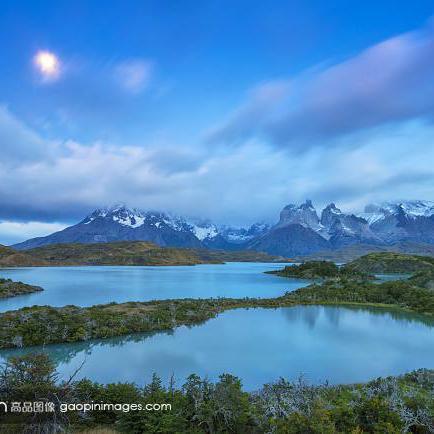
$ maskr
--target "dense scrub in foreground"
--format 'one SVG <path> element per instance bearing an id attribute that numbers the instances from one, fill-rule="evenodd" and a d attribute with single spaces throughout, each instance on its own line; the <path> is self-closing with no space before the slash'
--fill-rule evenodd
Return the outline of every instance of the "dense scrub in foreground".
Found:
<path id="1" fill-rule="evenodd" d="M 44 290 L 41 287 L 13 281 L 10 279 L 6 279 L 0 278 L 0 298 L 4 298 L 36 292 Z"/>
<path id="2" fill-rule="evenodd" d="M 151 382 L 144 387 L 129 383 L 98 384 L 86 379 L 78 381 L 71 378 L 67 381 L 60 381 L 55 371 L 55 367 L 45 354 L 33 354 L 22 357 L 11 358 L 0 373 L 0 400 L 6 402 L 25 401 L 55 402 L 55 411 L 43 413 L 0 413 L 1 432 L 15 433 L 27 432 L 36 433 L 78 432 L 86 428 L 106 427 L 130 434 L 161 433 L 285 433 L 289 434 L 330 433 L 432 433 L 434 429 L 434 371 L 421 369 L 399 377 L 380 378 L 365 384 L 341 386 L 311 385 L 302 378 L 292 383 L 283 379 L 263 386 L 258 392 L 245 392 L 239 379 L 229 374 L 222 374 L 216 383 L 191 374 L 181 387 L 177 387 L 173 378 L 166 387 L 155 374 Z M 61 412 L 61 405 L 89 402 L 119 404 L 170 404 L 171 408 L 160 411 L 122 411 L 122 407 L 101 411 L 78 412 L 74 411 Z"/>

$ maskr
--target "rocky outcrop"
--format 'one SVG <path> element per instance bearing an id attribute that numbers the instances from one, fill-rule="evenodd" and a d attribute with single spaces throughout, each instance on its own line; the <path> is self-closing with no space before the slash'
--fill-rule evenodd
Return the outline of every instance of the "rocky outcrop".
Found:
<path id="1" fill-rule="evenodd" d="M 297 255 L 305 255 L 322 250 L 326 250 L 330 248 L 330 243 L 316 232 L 310 228 L 299 224 L 292 224 L 282 225 L 278 224 L 263 236 L 255 239 L 248 244 L 248 248 L 272 254 L 281 255 L 287 257 L 291 257 Z"/>

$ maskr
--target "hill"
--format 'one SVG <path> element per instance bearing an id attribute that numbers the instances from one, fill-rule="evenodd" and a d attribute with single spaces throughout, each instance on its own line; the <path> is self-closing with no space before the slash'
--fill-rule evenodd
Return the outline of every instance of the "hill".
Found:
<path id="1" fill-rule="evenodd" d="M 351 262 L 343 268 L 350 271 L 378 274 L 389 273 L 412 273 L 424 271 L 431 271 L 434 267 L 434 258 L 425 256 L 413 255 L 408 255 L 391 252 L 383 252 L 379 253 L 371 253 L 361 257 Z"/>
<path id="2" fill-rule="evenodd" d="M 229 261 L 250 262 L 276 262 L 284 260 L 284 258 L 269 255 L 252 251 L 241 251 L 229 252 L 217 250 L 175 248 L 161 247 L 151 242 L 135 241 L 123 241 L 107 243 L 75 243 L 50 245 L 27 250 L 23 252 L 18 252 L 10 248 L 4 248 L 4 252 L 0 259 L 0 266 L 6 267 L 17 266 L 68 266 L 91 265 L 191 265 L 209 263 L 221 263 Z"/>
<path id="3" fill-rule="evenodd" d="M 312 254 L 304 256 L 295 256 L 293 261 L 302 262 L 312 260 L 317 261 L 326 260 L 341 263 L 345 263 L 356 259 L 369 253 L 382 252 L 392 252 L 415 255 L 430 256 L 434 257 L 434 245 L 425 243 L 419 243 L 407 241 L 386 245 L 354 244 L 335 250 L 325 250 Z"/>

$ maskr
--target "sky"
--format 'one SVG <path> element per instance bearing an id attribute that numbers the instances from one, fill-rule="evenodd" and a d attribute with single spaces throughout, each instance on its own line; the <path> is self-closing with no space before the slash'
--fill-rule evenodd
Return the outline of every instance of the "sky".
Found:
<path id="1" fill-rule="evenodd" d="M 132 207 L 209 218 L 218 223 L 242 225 L 265 220 L 273 223 L 284 205 L 311 199 L 318 208 L 334 201 L 344 211 L 362 211 L 366 203 L 407 199 L 434 200 L 434 10 L 433 0 L 412 2 L 393 0 L 351 2 L 347 0 L 201 1 L 130 0 L 97 2 L 83 1 L 2 1 L 0 8 L 0 244 L 9 244 L 53 232 L 80 220 L 95 208 L 122 202 Z"/>

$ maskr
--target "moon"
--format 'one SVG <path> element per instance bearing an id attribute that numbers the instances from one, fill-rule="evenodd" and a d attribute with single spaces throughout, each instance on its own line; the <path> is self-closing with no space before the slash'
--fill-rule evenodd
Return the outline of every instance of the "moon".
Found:
<path id="1" fill-rule="evenodd" d="M 36 67 L 40 73 L 43 77 L 49 79 L 53 79 L 57 78 L 60 72 L 60 62 L 58 57 L 53 53 L 49 51 L 44 51 L 40 50 L 42 51 L 38 51 L 34 57 L 34 63 Z"/>

